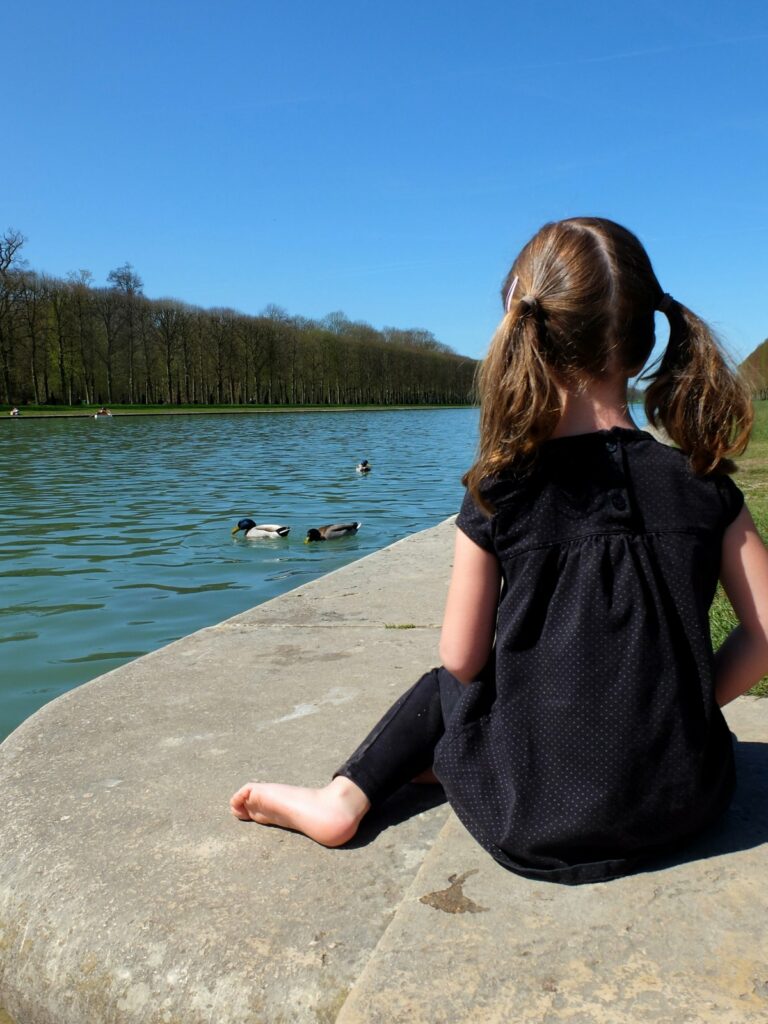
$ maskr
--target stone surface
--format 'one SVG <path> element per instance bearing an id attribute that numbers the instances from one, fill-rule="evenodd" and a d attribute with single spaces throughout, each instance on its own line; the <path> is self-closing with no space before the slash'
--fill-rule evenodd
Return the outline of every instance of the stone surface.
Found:
<path id="1" fill-rule="evenodd" d="M 724 821 L 677 858 L 630 877 L 600 884 L 568 887 L 523 879 L 505 871 L 480 849 L 452 814 L 337 1019 L 339 1024 L 451 1024 L 474 1021 L 496 1024 L 512 1021 L 575 1024 L 763 1024 L 768 1018 L 768 901 L 765 884 L 768 865 L 768 701 L 744 697 L 727 708 L 729 721 L 738 738 L 739 792 Z"/>
<path id="2" fill-rule="evenodd" d="M 275 600 L 257 606 L 229 620 L 230 625 L 279 624 L 301 627 L 309 620 L 316 626 L 348 625 L 429 628 L 439 628 L 442 620 L 448 562 L 452 552 L 452 526 L 443 524 L 376 552 L 374 563 L 365 558 L 299 588 Z"/>
<path id="3" fill-rule="evenodd" d="M 387 925 L 448 812 L 435 787 L 410 787 L 372 819 L 352 845 L 329 851 L 300 836 L 237 821 L 228 812 L 229 795 L 252 777 L 313 784 L 324 782 L 397 695 L 437 660 L 438 629 L 450 564 L 453 527 L 448 523 L 390 547 L 284 597 L 141 658 L 50 703 L 18 729 L 0 748 L 0 1001 L 18 1024 L 173 1024 L 332 1021 Z M 386 629 L 388 622 L 421 625 L 415 629 Z"/>
<path id="4" fill-rule="evenodd" d="M 541 1022 L 545 1024 L 756 1024 L 768 1020 L 768 935 L 765 888 L 768 854 L 768 702 L 743 697 L 726 710 L 739 742 L 740 791 L 725 821 L 678 858 L 626 879 L 574 888 L 524 880 L 501 869 L 473 842 L 431 787 L 409 787 L 377 814 L 349 847 L 329 852 L 299 835 L 237 822 L 226 809 L 231 792 L 250 777 L 322 783 L 402 689 L 434 662 L 452 546 L 452 526 L 448 522 L 119 669 L 53 702 L 29 720 L 0 747 L 0 1002 L 0 1024 L 397 1024 Z"/>

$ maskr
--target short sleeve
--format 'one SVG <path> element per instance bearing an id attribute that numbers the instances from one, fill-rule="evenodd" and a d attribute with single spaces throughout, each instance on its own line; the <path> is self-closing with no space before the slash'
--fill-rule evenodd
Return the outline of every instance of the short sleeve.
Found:
<path id="1" fill-rule="evenodd" d="M 456 520 L 456 526 L 467 536 L 480 547 L 491 552 L 495 552 L 492 531 L 492 518 L 477 506 L 469 491 L 467 490 L 461 508 Z"/>
<path id="2" fill-rule="evenodd" d="M 730 476 L 724 475 L 717 479 L 717 485 L 723 510 L 723 528 L 728 527 L 736 518 L 744 505 L 744 495 Z"/>

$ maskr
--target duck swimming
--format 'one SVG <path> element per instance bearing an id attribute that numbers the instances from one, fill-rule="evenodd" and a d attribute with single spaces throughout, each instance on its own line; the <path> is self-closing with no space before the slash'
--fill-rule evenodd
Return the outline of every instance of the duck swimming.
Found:
<path id="1" fill-rule="evenodd" d="M 366 474 L 372 471 L 372 467 L 366 458 L 356 466 L 357 473 Z"/>
<path id="2" fill-rule="evenodd" d="M 249 518 L 242 518 L 231 531 L 233 536 L 242 530 L 246 539 L 277 539 L 287 537 L 290 531 L 290 527 L 284 525 L 270 524 L 256 524 L 254 520 Z"/>
<path id="3" fill-rule="evenodd" d="M 318 541 L 332 540 L 356 534 L 356 533 L 363 523 L 359 522 L 344 524 L 331 524 L 322 526 L 318 528 L 309 529 L 304 542 L 307 543 Z"/>

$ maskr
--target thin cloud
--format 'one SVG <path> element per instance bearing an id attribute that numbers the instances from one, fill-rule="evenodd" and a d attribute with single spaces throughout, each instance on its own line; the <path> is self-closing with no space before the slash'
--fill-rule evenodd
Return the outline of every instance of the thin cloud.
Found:
<path id="1" fill-rule="evenodd" d="M 724 39 L 697 42 L 674 44 L 634 50 L 621 51 L 611 54 L 597 55 L 589 57 L 576 57 L 571 59 L 541 63 L 515 65 L 520 69 L 533 69 L 563 67 L 615 62 L 619 61 L 693 50 L 710 48 L 762 41 L 768 39 L 768 33 L 758 33 L 753 35 L 732 37 Z"/>

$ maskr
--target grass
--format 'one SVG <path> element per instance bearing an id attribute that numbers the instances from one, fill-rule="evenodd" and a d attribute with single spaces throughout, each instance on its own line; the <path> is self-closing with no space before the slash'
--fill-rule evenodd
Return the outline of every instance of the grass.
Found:
<path id="1" fill-rule="evenodd" d="M 738 461 L 738 472 L 734 478 L 744 494 L 757 527 L 764 540 L 768 541 L 768 401 L 756 401 L 755 406 L 755 426 L 748 449 Z M 722 589 L 719 587 L 710 612 L 710 623 L 714 648 L 718 648 L 738 622 Z M 768 697 L 768 675 L 748 692 L 754 696 Z"/>

